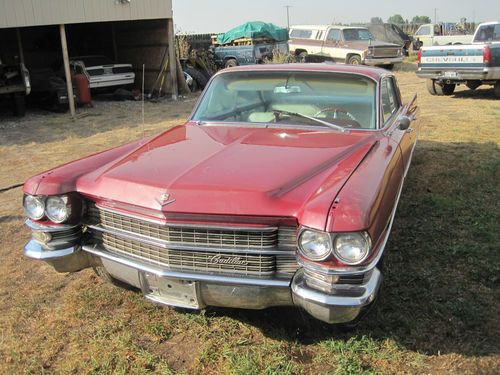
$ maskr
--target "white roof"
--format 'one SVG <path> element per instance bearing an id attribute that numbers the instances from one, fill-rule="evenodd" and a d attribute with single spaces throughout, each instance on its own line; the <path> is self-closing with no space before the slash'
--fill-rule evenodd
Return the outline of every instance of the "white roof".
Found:
<path id="1" fill-rule="evenodd" d="M 366 29 L 366 27 L 360 26 L 352 26 L 332 25 L 294 25 L 289 27 L 291 28 L 289 29 L 305 29 L 310 30 L 308 29 L 315 30 L 326 30 L 331 27 L 337 28 L 340 29 Z"/>

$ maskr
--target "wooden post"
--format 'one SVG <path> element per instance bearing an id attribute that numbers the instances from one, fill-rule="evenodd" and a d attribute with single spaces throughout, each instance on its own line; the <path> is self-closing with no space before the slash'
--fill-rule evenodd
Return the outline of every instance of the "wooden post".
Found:
<path id="1" fill-rule="evenodd" d="M 66 81 L 70 112 L 73 119 L 75 119 L 76 112 L 75 111 L 75 105 L 73 91 L 71 76 L 70 69 L 68 52 L 66 36 L 65 25 L 61 24 L 59 26 L 62 49 L 64 66 L 64 68 Z"/>
<path id="2" fill-rule="evenodd" d="M 19 28 L 16 28 L 16 34 L 17 38 L 18 50 L 20 61 L 23 65 L 25 63 L 24 58 L 24 54 L 23 50 L 22 41 L 20 30 Z"/>
<path id="3" fill-rule="evenodd" d="M 176 63 L 177 59 L 176 54 L 174 29 L 173 22 L 173 18 L 169 18 L 167 21 L 168 50 L 169 62 L 169 72 L 172 79 L 172 99 L 176 101 L 178 100 L 178 88 L 177 67 Z"/>

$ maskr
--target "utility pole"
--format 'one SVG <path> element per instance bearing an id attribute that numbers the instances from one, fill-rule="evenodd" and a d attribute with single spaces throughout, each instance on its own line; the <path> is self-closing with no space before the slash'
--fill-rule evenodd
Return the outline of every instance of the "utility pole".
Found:
<path id="1" fill-rule="evenodd" d="M 290 27 L 290 23 L 289 8 L 291 8 L 291 6 L 289 5 L 285 5 L 287 6 L 283 6 L 286 8 L 287 20 L 287 28 L 289 31 Z"/>
<path id="2" fill-rule="evenodd" d="M 434 24 L 437 24 L 437 8 L 434 8 Z"/>

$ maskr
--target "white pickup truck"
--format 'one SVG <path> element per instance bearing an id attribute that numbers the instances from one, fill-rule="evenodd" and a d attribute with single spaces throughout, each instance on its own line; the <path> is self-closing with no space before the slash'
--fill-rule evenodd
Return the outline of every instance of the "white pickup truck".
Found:
<path id="1" fill-rule="evenodd" d="M 328 60 L 343 63 L 356 65 L 359 64 L 381 66 L 390 69 L 397 63 L 401 63 L 403 59 L 402 46 L 394 44 L 376 40 L 367 28 L 363 27 L 356 27 L 332 25 L 298 25 L 290 27 L 289 51 L 303 61 L 316 61 L 316 62 Z"/>
<path id="2" fill-rule="evenodd" d="M 430 95 L 452 95 L 457 85 L 464 84 L 473 90 L 482 85 L 493 85 L 496 97 L 500 97 L 500 22 L 492 22 L 482 23 L 477 28 L 471 45 L 432 46 L 420 48 L 418 54 L 418 63 L 417 76 L 427 79 L 427 87 Z"/>
<path id="3" fill-rule="evenodd" d="M 473 35 L 449 34 L 444 30 L 443 25 L 435 24 L 424 24 L 419 27 L 414 36 L 414 43 L 416 47 L 442 45 L 469 44 L 472 42 Z"/>

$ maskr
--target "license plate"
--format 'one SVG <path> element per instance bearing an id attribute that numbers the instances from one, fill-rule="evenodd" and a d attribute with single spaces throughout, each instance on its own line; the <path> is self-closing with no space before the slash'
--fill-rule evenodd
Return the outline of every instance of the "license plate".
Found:
<path id="1" fill-rule="evenodd" d="M 199 286 L 197 282 L 189 280 L 184 280 L 162 277 L 149 273 L 145 272 L 141 274 L 141 283 L 143 292 L 146 298 L 158 303 L 179 307 L 193 309 L 200 309 L 204 306 L 200 303 L 199 292 Z"/>
<path id="2" fill-rule="evenodd" d="M 444 77 L 449 78 L 457 78 L 458 76 L 457 72 L 451 71 L 448 71 L 444 72 Z"/>

